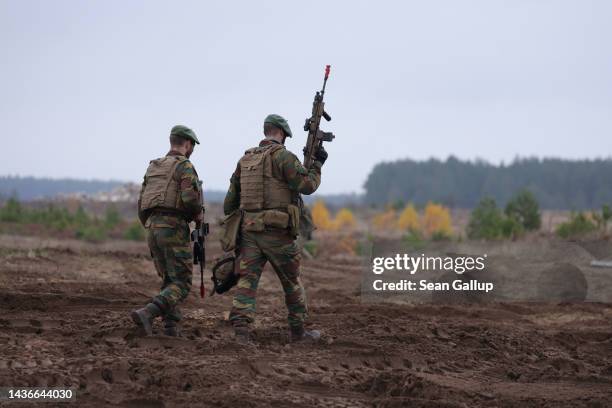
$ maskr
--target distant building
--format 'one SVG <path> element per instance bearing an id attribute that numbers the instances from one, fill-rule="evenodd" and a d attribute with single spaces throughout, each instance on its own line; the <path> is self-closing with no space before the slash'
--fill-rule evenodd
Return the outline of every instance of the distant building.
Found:
<path id="1" fill-rule="evenodd" d="M 56 199 L 61 200 L 91 201 L 104 202 L 137 202 L 140 191 L 140 185 L 133 183 L 128 183 L 115 188 L 110 191 L 104 191 L 93 193 L 74 192 L 70 193 L 61 193 L 56 196 Z"/>

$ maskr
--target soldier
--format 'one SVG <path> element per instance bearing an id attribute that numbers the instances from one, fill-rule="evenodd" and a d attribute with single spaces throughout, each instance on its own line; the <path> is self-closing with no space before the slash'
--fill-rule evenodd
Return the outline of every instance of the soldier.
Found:
<path id="1" fill-rule="evenodd" d="M 285 138 L 292 136 L 289 125 L 283 117 L 273 114 L 266 117 L 263 128 L 265 139 L 256 147 L 249 149 L 240 160 L 230 180 L 230 186 L 224 202 L 224 213 L 227 215 L 238 209 L 244 211 L 239 244 L 240 251 L 238 271 L 239 279 L 230 316 L 238 343 L 249 344 L 249 327 L 256 309 L 256 291 L 264 265 L 269 261 L 281 282 L 285 295 L 291 341 L 309 340 L 316 341 L 321 337 L 317 330 L 305 330 L 304 323 L 307 316 L 307 308 L 305 291 L 300 279 L 300 262 L 301 252 L 295 240 L 299 225 L 299 210 L 297 206 L 301 194 L 313 194 L 320 184 L 321 168 L 328 156 L 322 146 L 316 153 L 316 160 L 309 169 L 304 168 L 296 156 L 284 147 Z"/>
<path id="2" fill-rule="evenodd" d="M 147 240 L 157 273 L 163 279 L 160 293 L 156 296 L 144 307 L 131 312 L 131 317 L 135 323 L 143 328 L 148 335 L 152 335 L 152 323 L 154 318 L 162 316 L 164 327 L 164 334 L 171 336 L 178 336 L 177 324 L 182 319 L 178 304 L 186 298 L 190 290 L 192 282 L 192 254 L 190 246 L 190 222 L 195 220 L 196 226 L 203 222 L 203 208 L 202 187 L 195 169 L 189 158 L 199 141 L 193 131 L 186 126 L 178 125 L 172 128 L 170 135 L 170 150 L 165 157 L 151 161 L 144 178 L 138 202 L 138 217 L 147 231 Z"/>

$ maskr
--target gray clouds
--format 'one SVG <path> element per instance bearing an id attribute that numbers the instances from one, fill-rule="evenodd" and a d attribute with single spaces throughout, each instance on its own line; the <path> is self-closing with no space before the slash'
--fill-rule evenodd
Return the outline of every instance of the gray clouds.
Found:
<path id="1" fill-rule="evenodd" d="M 39 176 L 139 180 L 149 160 L 166 152 L 168 130 L 178 122 L 192 127 L 203 142 L 192 158 L 208 188 L 225 189 L 238 157 L 261 137 L 261 122 L 268 113 L 280 113 L 288 119 L 296 137 L 287 146 L 299 154 L 306 138 L 300 128 L 309 112 L 314 91 L 320 87 L 325 63 L 332 64 L 332 75 L 328 86 L 327 107 L 334 120 L 324 126 L 338 137 L 328 148 L 331 157 L 324 169 L 322 192 L 359 191 L 371 167 L 379 161 L 406 157 L 419 158 L 455 156 L 463 158 L 481 157 L 494 162 L 530 155 L 575 158 L 610 156 L 612 51 L 609 46 L 612 3 L 603 1 L 497 1 L 371 2 L 263 2 L 9 1 L 0 2 L 0 39 L 2 54 L 0 68 L 0 122 L 5 153 L 0 173 Z"/>

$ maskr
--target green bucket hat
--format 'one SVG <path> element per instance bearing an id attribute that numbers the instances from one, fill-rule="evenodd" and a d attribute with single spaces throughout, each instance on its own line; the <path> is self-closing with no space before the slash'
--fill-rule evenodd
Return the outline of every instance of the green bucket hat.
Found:
<path id="1" fill-rule="evenodd" d="M 282 117 L 282 116 L 275 114 L 270 114 L 265 118 L 264 123 L 269 123 L 283 130 L 286 136 L 288 137 L 292 137 L 292 133 L 288 124 L 287 120 Z"/>
<path id="2" fill-rule="evenodd" d="M 187 127 L 182 125 L 175 125 L 171 130 L 171 135 L 176 135 L 184 138 L 190 140 L 196 144 L 200 144 L 200 143 L 194 131 Z"/>

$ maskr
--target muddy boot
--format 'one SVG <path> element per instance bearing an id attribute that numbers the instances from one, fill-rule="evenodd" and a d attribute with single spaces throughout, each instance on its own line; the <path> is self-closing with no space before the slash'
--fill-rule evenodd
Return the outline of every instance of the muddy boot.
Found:
<path id="1" fill-rule="evenodd" d="M 294 327 L 290 327 L 290 342 L 296 342 L 315 343 L 319 341 L 321 337 L 320 331 L 316 330 L 305 330 L 303 326 L 296 326 Z"/>
<path id="2" fill-rule="evenodd" d="M 140 309 L 134 310 L 131 313 L 131 317 L 134 322 L 139 326 L 143 328 L 148 336 L 152 335 L 152 327 L 153 319 L 161 315 L 162 313 L 161 309 L 154 303 L 149 303 L 144 307 Z"/>
<path id="3" fill-rule="evenodd" d="M 163 322 L 164 326 L 163 333 L 167 336 L 176 337 L 180 337 L 180 333 L 177 321 L 164 317 Z"/>
<path id="4" fill-rule="evenodd" d="M 249 330 L 248 327 L 244 326 L 238 326 L 234 328 L 235 332 L 235 342 L 241 345 L 249 345 L 253 343 L 250 340 Z"/>

